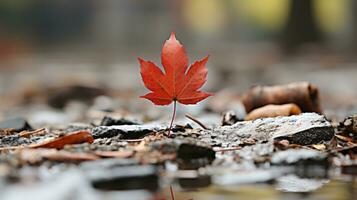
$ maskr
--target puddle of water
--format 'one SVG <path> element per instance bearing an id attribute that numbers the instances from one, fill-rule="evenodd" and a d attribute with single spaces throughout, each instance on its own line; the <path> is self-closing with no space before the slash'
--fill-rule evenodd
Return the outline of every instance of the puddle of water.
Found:
<path id="1" fill-rule="evenodd" d="M 276 182 L 269 184 L 252 184 L 246 185 L 224 186 L 210 186 L 205 188 L 187 191 L 175 191 L 176 199 L 191 199 L 220 200 L 231 199 L 254 200 L 276 200 L 274 199 L 283 200 L 357 200 L 357 177 L 347 177 L 343 179 L 330 180 L 326 179 L 302 179 L 293 175 L 289 175 L 279 178 Z M 170 194 L 168 187 L 163 191 L 166 195 Z"/>

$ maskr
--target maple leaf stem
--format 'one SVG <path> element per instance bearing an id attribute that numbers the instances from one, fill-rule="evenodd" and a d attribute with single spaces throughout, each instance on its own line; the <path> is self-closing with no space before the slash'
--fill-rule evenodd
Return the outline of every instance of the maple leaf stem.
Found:
<path id="1" fill-rule="evenodd" d="M 171 184 L 170 186 L 171 200 L 175 200 L 173 189 Z M 176 101 L 175 100 L 175 102 L 176 102 Z"/>
<path id="2" fill-rule="evenodd" d="M 173 106 L 173 113 L 171 121 L 169 128 L 169 136 L 171 134 L 172 128 L 176 113 L 176 106 L 177 102 L 175 99 Z"/>

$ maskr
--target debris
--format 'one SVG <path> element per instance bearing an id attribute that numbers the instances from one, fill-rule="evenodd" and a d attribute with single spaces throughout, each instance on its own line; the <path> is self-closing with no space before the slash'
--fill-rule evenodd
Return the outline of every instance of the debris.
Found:
<path id="1" fill-rule="evenodd" d="M 17 133 L 16 132 L 15 130 L 10 128 L 11 129 L 0 129 L 0 135 L 1 137 L 6 136 L 12 135 Z"/>
<path id="2" fill-rule="evenodd" d="M 31 140 L 31 139 L 24 137 L 19 136 L 19 134 L 14 134 L 16 135 L 9 135 L 0 137 L 0 147 L 1 147 L 5 148 L 3 149 L 10 148 L 8 149 L 15 148 L 23 146 L 26 146 L 33 142 Z"/>
<path id="3" fill-rule="evenodd" d="M 157 190 L 159 185 L 158 172 L 155 166 L 151 165 L 132 165 L 130 166 L 113 166 L 103 167 L 98 170 L 98 168 L 93 169 L 89 170 L 85 170 L 85 171 L 93 186 L 98 189 L 107 190 L 126 190 L 141 189 L 145 189 L 153 191 Z"/>
<path id="4" fill-rule="evenodd" d="M 345 142 L 349 143 L 353 143 L 353 139 L 342 135 L 335 135 L 336 138 Z"/>
<path id="5" fill-rule="evenodd" d="M 243 120 L 239 120 L 234 111 L 232 110 L 230 111 L 224 112 L 222 115 L 222 120 L 221 125 L 224 126 L 228 125 L 232 125 L 237 122 Z"/>
<path id="6" fill-rule="evenodd" d="M 315 145 L 310 145 L 317 150 L 323 151 L 326 150 L 326 145 L 324 144 L 313 144 Z"/>
<path id="7" fill-rule="evenodd" d="M 286 85 L 266 86 L 256 86 L 252 88 L 242 96 L 242 101 L 245 107 L 247 112 L 249 112 L 257 108 L 270 104 L 282 104 L 293 103 L 299 106 L 303 112 L 314 112 L 321 113 L 322 111 L 320 107 L 319 93 L 317 87 L 307 82 L 299 82 L 295 83 L 291 83 Z"/>
<path id="8" fill-rule="evenodd" d="M 343 122 L 340 122 L 338 126 L 338 130 L 343 134 L 346 136 L 350 137 L 355 141 L 357 142 L 357 115 L 353 115 L 353 116 L 348 117 L 343 120 Z"/>
<path id="9" fill-rule="evenodd" d="M 15 131 L 15 132 L 28 131 L 33 131 L 33 129 L 28 123 L 25 119 L 21 118 L 14 118 L 12 119 L 8 119 L 0 122 L 0 129 L 11 129 Z"/>
<path id="10" fill-rule="evenodd" d="M 19 134 L 20 137 L 27 137 L 39 135 L 45 135 L 47 131 L 46 130 L 45 128 L 40 128 L 42 129 L 38 129 L 33 131 L 21 131 Z"/>
<path id="11" fill-rule="evenodd" d="M 300 109 L 296 104 L 294 104 L 290 103 L 292 104 L 274 105 L 268 105 L 252 110 L 245 118 L 245 120 L 254 120 L 260 118 L 276 117 L 281 116 L 288 116 L 301 114 L 301 110 Z"/>
<path id="12" fill-rule="evenodd" d="M 95 140 L 94 139 L 90 132 L 86 131 L 80 131 L 72 133 L 71 133 L 67 135 L 60 137 L 50 141 L 38 144 L 30 145 L 31 148 L 53 148 L 60 149 L 64 147 L 65 145 L 70 144 L 77 144 L 86 142 L 91 143 Z"/>
<path id="13" fill-rule="evenodd" d="M 334 130 L 330 123 L 326 120 L 324 116 L 314 113 L 304 113 L 299 115 L 259 119 L 251 121 L 238 122 L 231 126 L 226 126 L 218 127 L 212 130 L 204 130 L 200 137 L 203 140 L 210 143 L 210 144 L 216 140 L 220 141 L 225 144 L 223 147 L 238 146 L 243 138 L 251 138 L 258 141 L 281 140 L 287 140 L 291 143 L 306 145 L 318 143 L 322 141 L 330 141 L 334 134 Z M 213 139 L 209 136 L 212 134 L 217 134 L 217 137 Z"/>

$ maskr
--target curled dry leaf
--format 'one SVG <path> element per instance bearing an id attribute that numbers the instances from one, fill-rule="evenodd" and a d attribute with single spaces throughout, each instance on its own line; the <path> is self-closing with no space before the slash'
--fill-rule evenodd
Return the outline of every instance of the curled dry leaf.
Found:
<path id="1" fill-rule="evenodd" d="M 256 86 L 252 88 L 242 96 L 242 102 L 245 107 L 247 112 L 249 112 L 256 108 L 258 108 L 270 104 L 277 104 L 277 105 L 290 103 L 294 103 L 300 107 L 303 112 L 314 112 L 321 113 L 322 111 L 320 107 L 319 94 L 317 87 L 307 82 L 298 82 L 296 83 L 291 83 L 286 85 L 266 86 Z"/>
<path id="2" fill-rule="evenodd" d="M 294 104 L 290 103 L 292 104 L 276 105 L 267 105 L 256 109 L 250 112 L 245 118 L 245 120 L 254 120 L 260 118 L 264 118 L 281 116 L 285 116 L 296 115 L 301 114 L 301 111 L 299 107 L 295 104 Z"/>

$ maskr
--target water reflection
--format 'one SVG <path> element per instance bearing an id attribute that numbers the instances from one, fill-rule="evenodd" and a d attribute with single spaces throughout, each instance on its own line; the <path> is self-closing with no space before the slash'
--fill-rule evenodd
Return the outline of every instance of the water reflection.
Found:
<path id="1" fill-rule="evenodd" d="M 275 181 L 271 181 L 264 183 L 251 183 L 224 185 L 226 184 L 219 185 L 215 184 L 208 187 L 194 190 L 192 187 L 188 190 L 180 185 L 180 180 L 178 185 L 174 186 L 178 191 L 176 193 L 177 199 L 203 199 L 207 200 L 222 199 L 235 199 L 254 200 L 259 199 L 300 200 L 354 200 L 357 196 L 357 182 L 355 176 L 347 176 L 343 178 L 322 179 L 312 178 L 302 178 L 292 174 L 289 174 L 276 179 Z M 185 185 L 189 184 L 187 179 Z M 196 182 L 192 178 L 191 181 Z M 194 183 L 189 185 L 195 185 Z"/>

